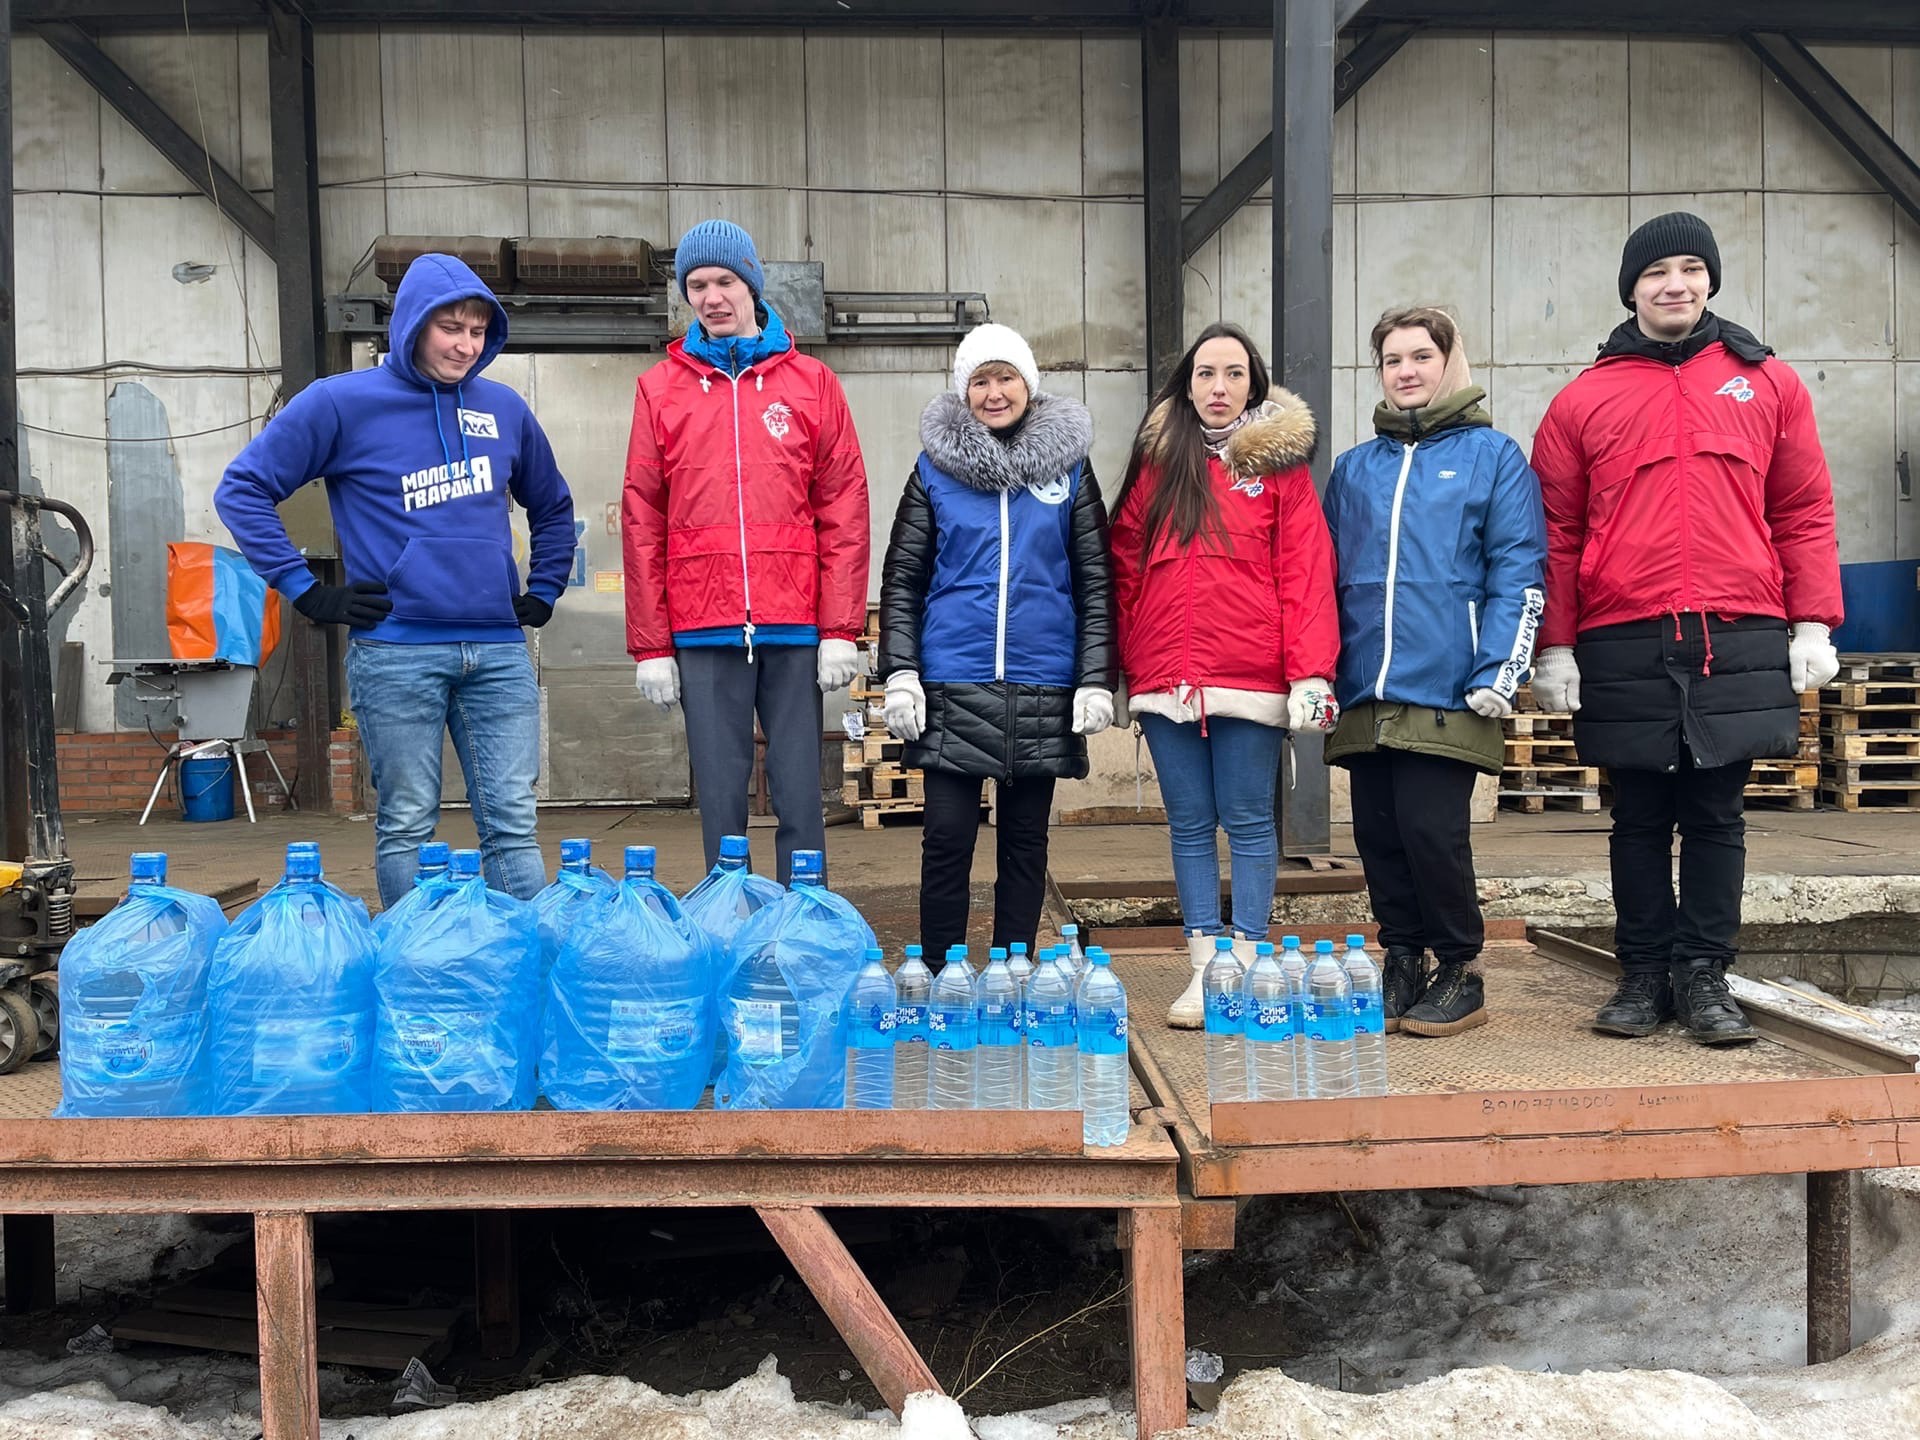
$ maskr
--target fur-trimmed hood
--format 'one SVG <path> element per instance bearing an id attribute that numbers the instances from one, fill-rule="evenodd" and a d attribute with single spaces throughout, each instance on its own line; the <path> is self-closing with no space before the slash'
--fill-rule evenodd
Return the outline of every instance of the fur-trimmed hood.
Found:
<path id="1" fill-rule="evenodd" d="M 1291 392 L 1275 385 L 1257 411 L 1229 437 L 1222 460 L 1233 477 L 1244 478 L 1273 474 L 1311 462 L 1317 443 L 1317 423 L 1306 402 Z M 1143 423 L 1141 434 L 1149 461 L 1162 466 L 1161 435 L 1172 405 L 1188 403 L 1174 396 L 1156 406 Z"/>
<path id="2" fill-rule="evenodd" d="M 1004 443 L 971 412 L 963 398 L 949 392 L 936 395 L 923 411 L 919 434 L 925 454 L 940 470 L 976 490 L 991 493 L 1016 490 L 1060 476 L 1087 458 L 1092 438 L 1091 416 L 1085 405 L 1066 396 L 1035 394 L 1017 431 Z"/>

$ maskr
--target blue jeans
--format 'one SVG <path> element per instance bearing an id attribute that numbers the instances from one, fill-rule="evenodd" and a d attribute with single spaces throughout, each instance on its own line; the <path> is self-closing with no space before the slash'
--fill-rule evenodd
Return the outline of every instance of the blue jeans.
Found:
<path id="1" fill-rule="evenodd" d="M 390 907 L 406 894 L 416 874 L 419 845 L 432 837 L 440 811 L 443 737 L 450 732 L 465 779 L 489 886 L 529 900 L 547 883 L 536 835 L 536 795 L 540 753 L 540 701 L 531 658 L 525 645 L 508 643 L 393 644 L 354 637 L 347 648 L 346 669 L 349 694 L 377 795 L 376 874 L 383 907 Z"/>
<path id="2" fill-rule="evenodd" d="M 1169 821 L 1174 876 L 1186 930 L 1215 935 L 1222 930 L 1216 829 L 1225 829 L 1229 840 L 1234 930 L 1247 939 L 1264 939 L 1268 932 L 1278 860 L 1274 797 L 1283 730 L 1242 719 L 1211 718 L 1203 737 L 1198 723 L 1179 723 L 1151 713 L 1139 719 L 1153 759 Z"/>

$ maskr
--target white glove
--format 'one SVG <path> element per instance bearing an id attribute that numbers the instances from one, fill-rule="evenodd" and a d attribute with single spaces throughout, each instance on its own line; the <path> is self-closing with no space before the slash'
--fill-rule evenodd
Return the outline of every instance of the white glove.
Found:
<path id="1" fill-rule="evenodd" d="M 1072 731 L 1078 735 L 1088 736 L 1100 733 L 1112 725 L 1115 712 L 1112 691 L 1096 686 L 1082 686 L 1075 690 L 1072 703 Z"/>
<path id="2" fill-rule="evenodd" d="M 1475 713 L 1486 718 L 1502 719 L 1514 713 L 1514 707 L 1510 699 L 1487 687 L 1481 687 L 1470 691 L 1466 697 L 1468 708 Z"/>
<path id="3" fill-rule="evenodd" d="M 838 639 L 824 639 L 819 642 L 817 660 L 817 677 L 820 690 L 825 694 L 847 687 L 858 672 L 858 651 L 854 642 Z"/>
<path id="4" fill-rule="evenodd" d="M 1569 646 L 1553 646 L 1541 651 L 1535 659 L 1532 681 L 1532 692 L 1541 710 L 1550 713 L 1572 714 L 1581 710 L 1580 675 L 1573 648 Z"/>
<path id="5" fill-rule="evenodd" d="M 888 732 L 905 741 L 916 741 L 925 730 L 927 713 L 925 694 L 916 672 L 903 669 L 890 676 L 885 684 L 884 717 Z"/>
<path id="6" fill-rule="evenodd" d="M 642 696 L 663 709 L 669 709 L 679 700 L 680 684 L 677 663 L 673 657 L 658 657 L 638 662 L 636 670 L 636 687 Z"/>
<path id="7" fill-rule="evenodd" d="M 1839 669 L 1839 661 L 1827 626 L 1814 622 L 1797 622 L 1791 625 L 1788 656 L 1791 684 L 1796 693 L 1822 688 L 1835 678 Z"/>
<path id="8" fill-rule="evenodd" d="M 1288 729 L 1294 731 L 1315 730 L 1330 731 L 1335 727 L 1339 714 L 1339 707 L 1333 696 L 1330 683 L 1325 678 L 1311 677 L 1293 682 L 1286 703 Z"/>

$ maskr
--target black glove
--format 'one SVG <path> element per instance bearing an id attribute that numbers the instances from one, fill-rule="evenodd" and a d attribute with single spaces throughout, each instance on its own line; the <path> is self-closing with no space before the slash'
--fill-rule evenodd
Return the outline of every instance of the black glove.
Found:
<path id="1" fill-rule="evenodd" d="M 371 581 L 358 581 L 345 586 L 313 585 L 292 602 L 295 610 L 317 625 L 344 624 L 354 629 L 371 628 L 386 618 L 393 608 L 388 589 L 383 583 Z"/>
<path id="2" fill-rule="evenodd" d="M 549 621 L 553 613 L 553 605 L 529 593 L 522 593 L 514 597 L 512 604 L 518 623 L 525 628 L 539 628 Z"/>

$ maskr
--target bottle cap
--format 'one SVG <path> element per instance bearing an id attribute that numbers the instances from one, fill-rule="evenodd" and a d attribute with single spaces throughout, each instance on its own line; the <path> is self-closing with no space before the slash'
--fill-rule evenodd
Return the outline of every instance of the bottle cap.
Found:
<path id="1" fill-rule="evenodd" d="M 1256 944 L 1256 956 L 1272 956 L 1275 952 L 1275 946 L 1270 942 L 1263 941 Z"/>
<path id="2" fill-rule="evenodd" d="M 1233 948 L 1233 937 L 1223 934 L 1215 938 L 1215 950 L 1222 953 L 1231 952 Z"/>
<path id="3" fill-rule="evenodd" d="M 591 841 L 586 838 L 563 838 L 560 843 L 560 857 L 562 865 L 589 863 L 591 858 Z"/>
<path id="4" fill-rule="evenodd" d="M 877 947 L 867 947 L 864 953 L 865 961 L 872 963 L 880 963 L 884 961 L 884 951 Z"/>
<path id="5" fill-rule="evenodd" d="M 312 841 L 296 841 L 288 843 L 287 850 L 288 854 L 299 853 L 309 853 L 318 854 L 320 848 L 318 842 Z"/>
<path id="6" fill-rule="evenodd" d="M 629 845 L 624 848 L 624 868 L 629 873 L 641 873 L 650 877 L 654 872 L 656 860 L 656 847 L 648 845 Z"/>
<path id="7" fill-rule="evenodd" d="M 1359 934 L 1351 934 L 1346 937 L 1347 945 L 1351 948 L 1364 948 L 1364 936 Z"/>
<path id="8" fill-rule="evenodd" d="M 1315 942 L 1314 946 L 1316 954 L 1322 954 L 1331 955 L 1334 947 L 1332 941 L 1327 939 L 1323 939 Z"/>
<path id="9" fill-rule="evenodd" d="M 903 953 L 908 960 L 921 959 L 924 953 L 923 948 L 920 944 L 909 944 L 904 947 Z"/>
<path id="10" fill-rule="evenodd" d="M 1067 924 L 1060 927 L 1060 932 L 1063 937 L 1073 938 L 1078 936 L 1079 930 L 1077 924 Z"/>
<path id="11" fill-rule="evenodd" d="M 1005 947 L 996 947 L 990 947 L 989 956 L 990 961 L 1004 961 L 1008 958 L 1008 953 Z"/>
<path id="12" fill-rule="evenodd" d="M 964 959 L 967 955 L 967 947 L 963 944 L 955 944 L 949 946 L 946 957 L 949 961 L 956 958 Z"/>
<path id="13" fill-rule="evenodd" d="M 285 871 L 287 879 L 319 879 L 322 874 L 321 858 L 316 844 L 296 842 L 288 846 Z"/>
<path id="14" fill-rule="evenodd" d="M 459 849 L 453 851 L 450 858 L 449 873 L 453 879 L 470 879 L 479 876 L 481 869 L 481 852 L 476 849 Z"/>
<path id="15" fill-rule="evenodd" d="M 1111 964 L 1111 957 L 1102 949 L 1095 947 L 1086 952 L 1089 964 L 1106 966 Z"/>
<path id="16" fill-rule="evenodd" d="M 1296 935 L 1283 935 L 1281 940 L 1282 948 L 1298 948 L 1300 944 L 1300 938 Z"/>
<path id="17" fill-rule="evenodd" d="M 447 842 L 430 841 L 422 844 L 418 852 L 418 864 L 421 869 L 438 868 L 443 869 L 448 867 L 452 852 L 451 847 Z"/>
<path id="18" fill-rule="evenodd" d="M 1025 942 L 1013 942 L 1009 948 L 1013 956 L 1026 956 L 1028 953 L 1028 947 Z"/>
<path id="19" fill-rule="evenodd" d="M 133 882 L 164 883 L 166 878 L 168 859 L 166 852 L 134 852 L 130 858 L 130 877 Z"/>
<path id="20" fill-rule="evenodd" d="M 790 869 L 791 880 L 795 884 L 805 883 L 824 884 L 824 852 L 817 850 L 797 850 L 792 853 Z"/>
<path id="21" fill-rule="evenodd" d="M 749 855 L 749 841 L 746 835 L 726 835 L 720 838 L 719 856 L 724 859 L 746 859 Z"/>

